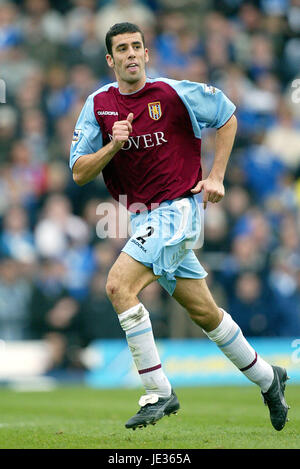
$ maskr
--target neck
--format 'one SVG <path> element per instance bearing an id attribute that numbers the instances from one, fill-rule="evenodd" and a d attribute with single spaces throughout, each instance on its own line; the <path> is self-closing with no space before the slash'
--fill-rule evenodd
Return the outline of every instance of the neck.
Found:
<path id="1" fill-rule="evenodd" d="M 121 94 L 130 94 L 139 91 L 145 85 L 146 81 L 146 76 L 143 76 L 141 79 L 136 82 L 132 83 L 125 82 L 121 80 L 118 80 L 119 90 Z"/>

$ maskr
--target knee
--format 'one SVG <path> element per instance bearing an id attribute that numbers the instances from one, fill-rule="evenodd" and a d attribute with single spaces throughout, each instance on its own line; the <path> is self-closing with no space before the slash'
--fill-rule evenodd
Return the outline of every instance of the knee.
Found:
<path id="1" fill-rule="evenodd" d="M 130 289 L 126 283 L 125 278 L 123 281 L 121 278 L 110 275 L 109 275 L 107 279 L 106 286 L 106 293 L 113 306 L 117 306 L 120 302 L 130 298 Z"/>
<path id="2" fill-rule="evenodd" d="M 121 296 L 121 284 L 117 280 L 111 279 L 109 276 L 106 283 L 106 293 L 111 302 L 115 302 L 113 301 L 120 296 Z"/>

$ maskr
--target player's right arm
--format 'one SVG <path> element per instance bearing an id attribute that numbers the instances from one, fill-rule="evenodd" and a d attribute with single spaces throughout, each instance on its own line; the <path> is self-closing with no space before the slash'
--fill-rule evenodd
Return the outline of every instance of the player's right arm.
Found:
<path id="1" fill-rule="evenodd" d="M 110 161 L 120 148 L 111 141 L 106 145 L 96 152 L 91 154 L 81 155 L 76 161 L 72 169 L 73 177 L 74 182 L 80 186 L 84 185 L 96 178 Z"/>
<path id="2" fill-rule="evenodd" d="M 91 99 L 89 97 L 78 119 L 75 130 L 70 153 L 70 166 L 72 170 L 74 181 L 81 186 L 91 181 L 100 174 L 103 169 L 111 160 L 114 156 L 123 146 L 128 139 L 132 129 L 133 114 L 131 113 L 128 115 L 126 120 L 115 122 L 112 131 L 112 140 L 104 146 L 102 146 L 102 137 L 101 130 L 93 114 Z"/>

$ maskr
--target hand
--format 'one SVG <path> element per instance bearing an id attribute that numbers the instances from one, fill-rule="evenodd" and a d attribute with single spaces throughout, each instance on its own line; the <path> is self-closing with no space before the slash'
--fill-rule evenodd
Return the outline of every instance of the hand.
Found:
<path id="1" fill-rule="evenodd" d="M 133 113 L 129 113 L 126 120 L 120 121 L 116 121 L 113 126 L 112 130 L 113 138 L 113 142 L 119 150 L 120 149 L 121 149 L 127 141 L 132 130 Z"/>
<path id="2" fill-rule="evenodd" d="M 194 188 L 190 190 L 194 194 L 200 193 L 203 189 L 203 198 L 204 208 L 205 210 L 208 202 L 216 203 L 220 201 L 224 197 L 225 193 L 224 184 L 220 181 L 209 177 L 206 179 L 198 182 Z"/>

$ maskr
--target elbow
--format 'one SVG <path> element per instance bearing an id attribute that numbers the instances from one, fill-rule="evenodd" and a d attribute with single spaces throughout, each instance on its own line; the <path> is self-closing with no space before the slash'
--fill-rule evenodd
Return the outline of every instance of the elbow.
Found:
<path id="1" fill-rule="evenodd" d="M 82 177 L 77 172 L 73 172 L 73 180 L 78 186 L 82 186 L 86 184 L 86 180 L 85 182 Z"/>
<path id="2" fill-rule="evenodd" d="M 237 130 L 238 124 L 236 116 L 233 114 L 230 119 L 229 122 L 231 127 L 234 131 L 235 133 Z"/>
<path id="3" fill-rule="evenodd" d="M 232 120 L 232 126 L 233 124 L 236 129 L 237 127 L 238 122 L 236 117 L 235 114 L 233 114 L 230 120 Z"/>
<path id="4" fill-rule="evenodd" d="M 230 128 L 228 127 L 235 128 L 236 130 L 237 126 L 237 119 L 235 115 L 236 114 L 233 114 L 224 126 L 225 127 Z"/>
<path id="5" fill-rule="evenodd" d="M 87 181 L 85 179 L 79 163 L 80 157 L 75 163 L 72 169 L 73 180 L 78 186 L 82 186 L 86 184 Z"/>
<path id="6" fill-rule="evenodd" d="M 237 119 L 235 115 L 233 114 L 229 119 L 227 122 L 217 129 L 217 131 L 222 133 L 225 132 L 232 132 L 236 133 L 237 129 Z"/>

